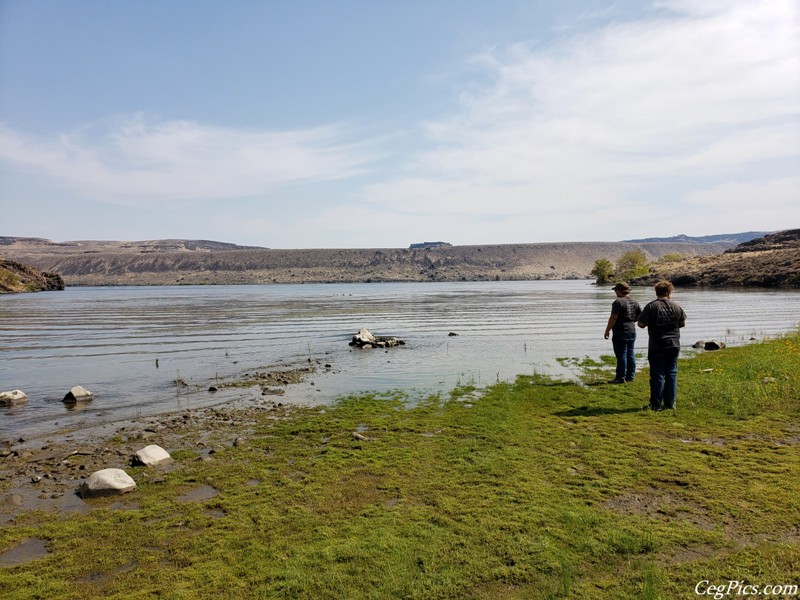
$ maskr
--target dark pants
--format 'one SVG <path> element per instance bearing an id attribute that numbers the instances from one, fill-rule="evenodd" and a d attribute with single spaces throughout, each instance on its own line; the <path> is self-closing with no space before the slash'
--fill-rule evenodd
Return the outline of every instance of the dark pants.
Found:
<path id="1" fill-rule="evenodd" d="M 621 335 L 613 334 L 612 343 L 617 362 L 615 379 L 618 381 L 633 381 L 636 369 L 634 348 L 636 335 Z"/>
<path id="2" fill-rule="evenodd" d="M 675 409 L 677 390 L 677 362 L 680 348 L 668 348 L 664 349 L 650 349 L 648 353 L 648 359 L 650 366 L 650 408 L 654 410 L 669 409 Z"/>

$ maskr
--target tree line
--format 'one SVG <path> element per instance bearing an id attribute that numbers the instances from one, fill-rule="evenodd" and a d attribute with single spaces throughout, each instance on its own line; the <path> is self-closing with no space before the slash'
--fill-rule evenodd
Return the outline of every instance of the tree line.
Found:
<path id="1" fill-rule="evenodd" d="M 649 274 L 651 263 L 648 262 L 646 254 L 643 250 L 632 250 L 624 253 L 617 259 L 616 264 L 605 258 L 597 259 L 590 274 L 595 278 L 597 284 L 606 284 L 612 281 L 628 281 Z M 684 257 L 677 253 L 668 253 L 659 258 L 657 263 L 680 260 Z"/>

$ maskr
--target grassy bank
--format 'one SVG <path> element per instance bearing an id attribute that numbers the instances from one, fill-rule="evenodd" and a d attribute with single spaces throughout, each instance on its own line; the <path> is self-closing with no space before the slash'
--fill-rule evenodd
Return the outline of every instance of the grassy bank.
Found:
<path id="1" fill-rule="evenodd" d="M 45 539 L 51 553 L 36 560 L 0 570 L 0 589 L 7 598 L 593 598 L 692 598 L 698 581 L 721 584 L 733 579 L 759 585 L 800 584 L 800 338 L 798 334 L 764 343 L 705 354 L 680 363 L 678 410 L 659 413 L 640 410 L 647 401 L 646 371 L 629 386 L 580 385 L 527 376 L 488 388 L 479 400 L 468 386 L 409 408 L 402 396 L 346 398 L 333 408 L 267 412 L 215 431 L 218 451 L 205 457 L 186 434 L 172 451 L 176 461 L 168 471 L 128 467 L 140 487 L 125 497 L 92 501 L 93 511 L 75 515 L 31 512 L 20 515 L 0 532 L 0 552 L 27 538 Z"/>

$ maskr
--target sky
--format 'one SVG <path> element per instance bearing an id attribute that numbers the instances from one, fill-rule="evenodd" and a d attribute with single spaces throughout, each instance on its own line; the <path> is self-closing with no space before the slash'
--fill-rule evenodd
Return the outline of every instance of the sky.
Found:
<path id="1" fill-rule="evenodd" d="M 69 240 L 205 239 L 276 248 L 406 247 L 415 242 L 444 241 L 457 245 L 619 240 L 645 237 L 767 231 L 800 227 L 800 4 L 795 0 L 297 0 L 0 0 L 0 235 Z"/>

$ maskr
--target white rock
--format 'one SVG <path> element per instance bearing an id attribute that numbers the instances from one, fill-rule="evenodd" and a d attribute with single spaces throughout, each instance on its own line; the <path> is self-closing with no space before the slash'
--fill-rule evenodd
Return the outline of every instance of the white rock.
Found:
<path id="1" fill-rule="evenodd" d="M 79 488 L 79 495 L 84 498 L 124 494 L 133 490 L 136 488 L 136 483 L 124 470 L 116 468 L 108 468 L 92 473 L 90 476 Z"/>
<path id="2" fill-rule="evenodd" d="M 145 447 L 134 454 L 134 464 L 149 466 L 154 466 L 171 460 L 171 457 L 169 453 L 161 447 L 153 444 Z"/>
<path id="3" fill-rule="evenodd" d="M 365 344 L 370 344 L 375 342 L 376 340 L 375 336 L 366 328 L 361 328 L 353 338 L 353 342 L 359 342 Z"/>
<path id="4" fill-rule="evenodd" d="M 88 401 L 93 399 L 93 394 L 81 386 L 78 385 L 71 388 L 69 392 L 64 397 L 63 401 L 69 403 Z"/>
<path id="5" fill-rule="evenodd" d="M 20 390 L 14 390 L 10 391 L 0 392 L 0 406 L 15 406 L 23 404 L 28 401 L 28 397 Z"/>

